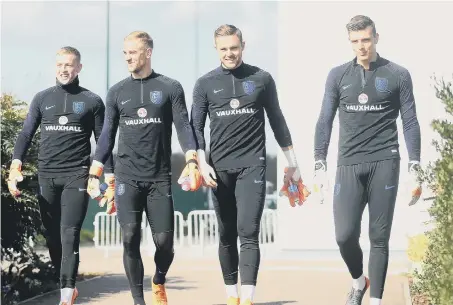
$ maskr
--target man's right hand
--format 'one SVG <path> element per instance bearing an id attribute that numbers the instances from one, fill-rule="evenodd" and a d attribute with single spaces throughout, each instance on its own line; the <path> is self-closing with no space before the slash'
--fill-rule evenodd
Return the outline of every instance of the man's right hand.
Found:
<path id="1" fill-rule="evenodd" d="M 282 187 L 279 192 L 280 196 L 284 196 L 288 197 L 289 201 L 291 207 L 295 207 L 297 203 L 299 206 L 303 205 L 310 193 L 306 186 L 303 183 L 298 167 L 284 167 L 284 182 Z"/>
<path id="2" fill-rule="evenodd" d="M 178 182 L 181 186 L 183 190 L 188 191 L 197 191 L 201 187 L 202 181 L 201 174 L 198 162 L 197 152 L 194 150 L 190 150 L 185 153 L 186 164 L 178 180 Z"/>
<path id="3" fill-rule="evenodd" d="M 319 199 L 321 204 L 323 204 L 325 199 L 326 194 L 329 186 L 328 184 L 327 171 L 327 162 L 324 160 L 319 160 L 315 162 L 315 166 L 313 184 L 313 189 L 314 193 L 316 193 Z"/>
<path id="4" fill-rule="evenodd" d="M 23 180 L 23 176 L 21 172 L 21 167 L 22 163 L 19 159 L 14 159 L 11 164 L 8 178 L 7 183 L 10 194 L 15 198 L 21 195 L 21 193 L 18 189 L 17 186 L 17 182 L 22 182 Z"/>
<path id="5" fill-rule="evenodd" d="M 207 187 L 215 188 L 217 187 L 216 176 L 214 169 L 206 162 L 206 159 L 204 151 L 198 150 L 198 162 L 200 170 L 203 180 L 203 185 Z"/>
<path id="6" fill-rule="evenodd" d="M 93 162 L 90 168 L 89 173 L 89 178 L 87 188 L 87 192 L 93 200 L 94 199 L 100 200 L 103 196 L 100 189 L 100 183 L 99 179 L 103 172 L 103 164 L 95 160 L 93 160 Z"/>

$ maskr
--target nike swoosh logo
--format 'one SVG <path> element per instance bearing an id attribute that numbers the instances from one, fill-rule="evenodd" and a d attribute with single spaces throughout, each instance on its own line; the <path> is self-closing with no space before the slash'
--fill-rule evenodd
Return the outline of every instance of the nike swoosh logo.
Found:
<path id="1" fill-rule="evenodd" d="M 130 98 L 129 100 L 123 101 L 120 103 L 123 105 L 131 100 Z"/>
<path id="2" fill-rule="evenodd" d="M 387 186 L 386 184 L 385 188 L 386 190 L 391 189 L 395 187 L 394 185 L 392 186 Z"/>
<path id="3" fill-rule="evenodd" d="M 225 89 L 222 89 L 218 90 L 213 90 L 214 93 L 217 93 L 224 90 Z"/>
<path id="4" fill-rule="evenodd" d="M 45 109 L 47 110 L 53 108 L 55 105 L 48 107 L 46 105 Z"/>

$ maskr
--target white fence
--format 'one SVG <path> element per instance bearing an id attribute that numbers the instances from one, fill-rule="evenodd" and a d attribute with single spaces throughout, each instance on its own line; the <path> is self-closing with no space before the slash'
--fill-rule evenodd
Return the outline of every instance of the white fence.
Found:
<path id="1" fill-rule="evenodd" d="M 122 249 L 121 227 L 117 218 L 116 214 L 109 215 L 104 212 L 100 212 L 95 215 L 93 225 L 94 223 L 94 243 L 96 248 L 105 250 L 105 255 L 108 256 L 108 251 Z M 145 212 L 144 214 L 143 212 L 141 226 L 141 246 L 146 248 L 151 253 L 153 252 L 155 247 L 153 241 L 151 229 L 147 220 Z M 175 211 L 174 215 L 175 225 L 174 235 L 175 247 L 182 246 L 184 243 L 184 221 L 182 213 Z"/>
<path id="2" fill-rule="evenodd" d="M 189 246 L 190 247 L 199 247 L 216 246 L 219 240 L 218 231 L 218 223 L 214 210 L 197 210 L 189 213 L 186 222 L 181 212 L 175 211 L 175 230 L 174 234 L 175 242 L 175 247 Z M 95 215 L 94 226 L 94 243 L 96 248 L 104 250 L 107 257 L 110 251 L 122 249 L 121 227 L 115 214 L 109 215 L 104 212 L 100 212 Z M 268 209 L 264 209 L 261 221 L 259 240 L 261 244 L 270 244 L 274 242 L 277 234 L 277 223 L 276 210 Z M 141 230 L 141 246 L 147 250 L 150 256 L 154 252 L 155 248 L 150 227 L 147 221 L 145 212 L 142 217 Z"/>
<path id="3" fill-rule="evenodd" d="M 203 211 L 205 210 L 199 210 L 197 211 L 193 211 L 188 214 L 188 222 L 187 220 L 188 229 L 187 242 L 188 246 L 199 246 L 197 245 L 206 246 L 217 245 L 219 241 L 218 230 L 218 223 L 214 210 Z M 261 221 L 259 238 L 260 244 L 266 244 L 273 243 L 277 232 L 277 223 L 276 210 L 268 209 L 264 209 Z"/>

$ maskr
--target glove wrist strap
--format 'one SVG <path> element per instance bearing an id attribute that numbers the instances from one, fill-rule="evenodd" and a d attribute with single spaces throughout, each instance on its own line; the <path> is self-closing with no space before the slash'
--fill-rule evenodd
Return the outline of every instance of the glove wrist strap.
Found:
<path id="1" fill-rule="evenodd" d="M 197 160 L 197 152 L 194 150 L 188 150 L 185 154 L 185 159 L 187 163 L 190 160 Z"/>
<path id="2" fill-rule="evenodd" d="M 13 159 L 15 160 L 12 160 L 10 167 L 10 169 L 15 169 L 19 171 L 21 171 L 22 162 L 18 159 Z"/>
<path id="3" fill-rule="evenodd" d="M 109 185 L 110 185 L 114 184 L 115 180 L 114 174 L 104 174 L 105 182 Z"/>
<path id="4" fill-rule="evenodd" d="M 411 172 L 418 172 L 416 171 L 420 170 L 420 162 L 418 161 L 409 161 L 408 166 L 408 171 Z"/>
<path id="5" fill-rule="evenodd" d="M 99 179 L 103 172 L 103 165 L 101 162 L 94 160 L 93 161 L 92 165 L 90 168 L 89 172 L 90 178 L 95 178 Z"/>
<path id="6" fill-rule="evenodd" d="M 324 160 L 317 160 L 315 163 L 315 171 L 325 171 L 323 172 L 327 171 L 327 162 Z"/>
<path id="7" fill-rule="evenodd" d="M 198 165 L 198 161 L 194 159 L 188 159 L 190 160 L 186 161 L 186 164 L 194 163 L 194 164 Z"/>

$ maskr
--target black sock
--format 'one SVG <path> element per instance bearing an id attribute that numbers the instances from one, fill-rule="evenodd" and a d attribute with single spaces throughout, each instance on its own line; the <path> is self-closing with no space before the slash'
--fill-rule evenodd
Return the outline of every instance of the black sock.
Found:
<path id="1" fill-rule="evenodd" d="M 144 302 L 144 297 L 137 297 L 135 298 L 134 299 L 134 305 L 146 305 L 145 300 Z"/>
<path id="2" fill-rule="evenodd" d="M 161 273 L 156 267 L 156 271 L 155 274 L 153 278 L 153 283 L 157 285 L 160 284 L 165 284 L 166 279 L 166 275 L 165 273 Z"/>

